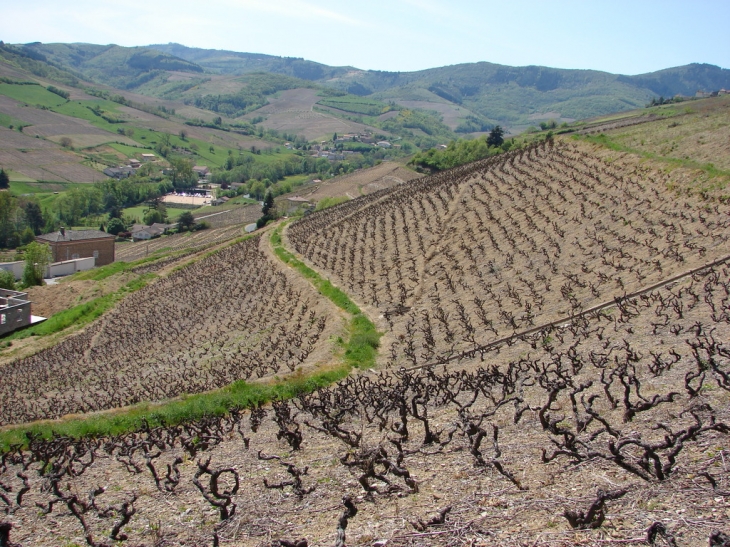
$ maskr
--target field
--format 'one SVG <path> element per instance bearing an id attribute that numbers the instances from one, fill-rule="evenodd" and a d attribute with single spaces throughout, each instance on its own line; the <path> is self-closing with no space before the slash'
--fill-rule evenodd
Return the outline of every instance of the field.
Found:
<path id="1" fill-rule="evenodd" d="M 723 152 L 722 126 L 704 160 L 685 162 L 624 150 L 611 134 L 553 138 L 425 178 L 392 162 L 317 185 L 308 197 L 316 199 L 350 194 L 351 200 L 233 244 L 222 243 L 241 234 L 241 223 L 116 247 L 118 260 L 160 257 L 129 270 L 149 282 L 83 330 L 35 354 L 5 363 L 0 391 L 0 443 L 6 442 L 0 466 L 0 504 L 8 540 L 24 545 L 203 545 L 268 547 L 318 545 L 568 547 L 617 545 L 694 547 L 723 545 L 730 530 L 730 347 L 730 206 L 724 196 L 725 175 L 702 166 Z M 341 363 L 360 359 L 347 345 L 354 339 L 378 353 L 377 370 L 356 370 L 336 384 L 321 389 L 315 371 L 342 373 Z M 258 204 L 205 217 L 222 225 L 260 215 Z M 653 132 L 672 120 L 659 119 L 612 130 Z M 50 438 L 47 422 L 24 426 L 33 419 L 61 419 L 50 424 L 65 432 Z M 354 327 L 370 318 L 380 332 L 357 332 Z M 64 414 L 98 412 L 81 423 Z M 137 412 L 144 417 L 132 430 L 126 424 Z M 190 420 L 176 404 L 198 409 Z M 279 379 L 291 387 L 272 395 Z"/>
<path id="2" fill-rule="evenodd" d="M 442 116 L 442 120 L 444 124 L 453 130 L 469 115 L 474 115 L 471 111 L 463 107 L 457 106 L 452 103 L 442 102 L 437 102 L 406 100 L 397 100 L 398 104 L 407 108 L 428 110 L 435 111 Z"/>
<path id="3" fill-rule="evenodd" d="M 188 232 L 166 236 L 147 241 L 123 243 L 117 243 L 115 249 L 115 260 L 129 262 L 159 253 L 164 253 L 204 249 L 216 244 L 231 240 L 242 235 L 242 226 L 234 225 L 193 232 Z"/>
<path id="4" fill-rule="evenodd" d="M 697 165 L 711 164 L 715 169 L 730 173 L 730 118 L 730 96 L 721 97 L 658 107 L 649 110 L 649 115 L 660 116 L 666 119 L 660 122 L 639 124 L 616 128 L 608 127 L 602 129 L 611 142 L 627 150 L 653 157 L 669 158 L 679 161 L 691 162 Z"/>
<path id="5" fill-rule="evenodd" d="M 572 144 L 532 149 L 478 164 L 427 179 L 308 217 L 288 231 L 293 248 L 371 308 L 373 315 L 391 312 L 390 364 L 404 366 L 437 363 L 453 355 L 472 350 L 519 330 L 570 317 L 578 309 L 586 309 L 727 255 L 728 214 L 716 205 L 712 208 L 696 198 L 677 199 L 666 193 L 667 176 L 621 157 L 610 164 L 595 159 L 589 148 Z M 402 310 L 396 321 L 394 310 Z"/>
<path id="6" fill-rule="evenodd" d="M 413 180 L 420 177 L 421 175 L 404 167 L 400 163 L 385 161 L 371 168 L 359 170 L 353 173 L 332 178 L 302 190 L 297 194 L 313 201 L 319 201 L 324 198 L 331 197 L 347 197 L 351 199 Z"/>
<path id="7" fill-rule="evenodd" d="M 0 421 L 4 425 L 75 413 L 103 410 L 220 388 L 237 380 L 269 376 L 309 365 L 313 359 L 321 359 L 329 351 L 327 337 L 337 330 L 337 319 L 324 302 L 318 302 L 310 286 L 285 274 L 278 263 L 266 254 L 263 241 L 257 237 L 232 245 L 206 260 L 194 263 L 129 296 L 113 311 L 84 331 L 49 349 L 5 367 L 0 406 Z M 132 384 L 126 380 L 132 377 L 139 379 Z M 40 365 L 46 372 L 38 374 Z"/>
<path id="8" fill-rule="evenodd" d="M 269 104 L 243 117 L 245 119 L 251 119 L 262 115 L 266 119 L 260 124 L 267 128 L 289 133 L 301 134 L 308 140 L 330 138 L 335 133 L 363 132 L 374 129 L 364 125 L 340 119 L 334 116 L 314 111 L 314 107 L 321 99 L 316 90 L 308 89 L 294 89 L 280 92 L 279 96 L 270 99 Z"/>

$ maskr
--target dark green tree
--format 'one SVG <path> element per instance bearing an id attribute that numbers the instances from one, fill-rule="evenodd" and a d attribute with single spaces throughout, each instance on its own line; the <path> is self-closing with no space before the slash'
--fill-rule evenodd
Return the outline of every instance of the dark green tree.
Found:
<path id="1" fill-rule="evenodd" d="M 504 136 L 504 130 L 498 125 L 491 130 L 487 139 L 487 145 L 497 147 L 501 146 L 504 141 L 503 134 Z"/>
<path id="2" fill-rule="evenodd" d="M 3 170 L 5 169 L 0 169 L 0 189 L 5 189 L 9 188 L 9 178 L 8 174 Z"/>
<path id="3" fill-rule="evenodd" d="M 25 266 L 22 278 L 23 285 L 27 287 L 38 285 L 43 285 L 43 277 L 47 267 L 53 257 L 49 245 L 36 242 L 32 242 L 26 246 L 25 255 Z"/>
<path id="4" fill-rule="evenodd" d="M 195 224 L 195 219 L 190 211 L 185 211 L 179 216 L 178 221 L 178 230 L 182 231 L 183 230 L 188 230 L 192 228 Z"/>
<path id="5" fill-rule="evenodd" d="M 270 216 L 275 210 L 275 206 L 274 197 L 270 191 L 266 193 L 262 209 L 263 216 Z"/>
<path id="6" fill-rule="evenodd" d="M 171 174 L 172 183 L 175 188 L 188 188 L 195 185 L 198 177 L 192 169 L 193 165 L 192 161 L 182 158 L 173 158 L 169 160 L 172 168 L 172 176 Z"/>
<path id="7" fill-rule="evenodd" d="M 124 223 L 121 218 L 116 217 L 112 217 L 109 221 L 107 225 L 107 233 L 114 235 L 117 235 L 122 232 L 126 231 L 126 227 Z"/>
<path id="8" fill-rule="evenodd" d="M 45 224 L 45 221 L 39 204 L 33 201 L 27 201 L 23 207 L 28 225 L 33 231 L 37 235 L 41 234 Z"/>

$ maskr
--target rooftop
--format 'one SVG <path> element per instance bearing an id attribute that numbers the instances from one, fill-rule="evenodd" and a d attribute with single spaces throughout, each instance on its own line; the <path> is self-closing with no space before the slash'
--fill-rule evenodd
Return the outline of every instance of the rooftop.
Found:
<path id="1" fill-rule="evenodd" d="M 93 229 L 85 230 L 66 230 L 62 228 L 61 230 L 47 234 L 39 235 L 36 239 L 43 241 L 52 243 L 80 241 L 85 240 L 107 238 L 114 238 L 114 236 L 102 231 Z"/>

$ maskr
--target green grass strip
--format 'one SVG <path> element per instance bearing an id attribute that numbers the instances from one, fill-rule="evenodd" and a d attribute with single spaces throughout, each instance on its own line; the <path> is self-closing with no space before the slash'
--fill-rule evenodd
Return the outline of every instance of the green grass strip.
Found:
<path id="1" fill-rule="evenodd" d="M 292 267 L 312 283 L 319 293 L 331 300 L 336 305 L 353 316 L 349 326 L 349 339 L 344 345 L 345 349 L 344 360 L 347 366 L 365 369 L 374 367 L 382 333 L 378 332 L 373 323 L 364 315 L 356 304 L 343 291 L 336 287 L 328 280 L 323 279 L 320 275 L 295 257 L 292 253 L 285 249 L 282 242 L 281 231 L 284 225 L 280 225 L 273 233 L 270 240 L 276 255 L 285 263 Z"/>
<path id="2" fill-rule="evenodd" d="M 238 381 L 226 387 L 216 391 L 193 395 L 185 395 L 177 399 L 159 405 L 144 403 L 118 411 L 110 411 L 50 423 L 38 422 L 33 424 L 7 428 L 0 432 L 0 453 L 6 452 L 12 445 L 27 445 L 28 432 L 49 440 L 54 434 L 76 438 L 116 435 L 138 430 L 146 423 L 153 427 L 164 425 L 175 425 L 192 421 L 205 416 L 221 416 L 236 408 L 244 408 L 251 404 L 256 404 L 277 399 L 288 399 L 317 390 L 343 378 L 349 373 L 349 367 L 342 367 L 320 372 L 307 376 L 294 376 L 288 379 L 269 384 L 250 384 L 244 381 Z"/>

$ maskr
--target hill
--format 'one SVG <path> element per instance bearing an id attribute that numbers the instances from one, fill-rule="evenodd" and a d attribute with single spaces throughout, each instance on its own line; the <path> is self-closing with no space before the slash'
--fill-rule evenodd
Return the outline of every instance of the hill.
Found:
<path id="1" fill-rule="evenodd" d="M 463 64 L 414 72 L 365 71 L 350 67 L 331 67 L 299 59 L 191 48 L 176 44 L 158 45 L 150 47 L 197 63 L 212 73 L 235 74 L 258 71 L 290 75 L 353 94 L 397 103 L 407 107 L 439 111 L 447 118 L 446 112 L 456 112 L 455 120 L 448 125 L 454 130 L 461 125 L 466 129 L 469 115 L 477 117 L 473 124 L 501 124 L 515 131 L 545 119 L 555 119 L 560 122 L 587 118 L 642 106 L 655 96 L 694 95 L 697 90 L 717 90 L 730 87 L 730 71 L 712 65 L 694 64 L 636 76 L 617 75 L 598 71 L 557 69 L 537 66 L 513 67 L 484 62 Z"/>
<path id="2" fill-rule="evenodd" d="M 722 119 L 726 98 L 695 103 L 697 111 L 650 117 L 617 116 L 582 126 L 596 135 L 563 135 L 413 181 L 394 164 L 372 170 L 377 189 L 356 173 L 316 188 L 323 194 L 361 187 L 364 195 L 213 253 L 163 258 L 133 266 L 150 283 L 86 329 L 40 353 L 5 363 L 0 415 L 5 424 L 183 394 L 179 399 L 98 414 L 80 426 L 81 440 L 60 434 L 45 441 L 31 434 L 23 447 L 8 448 L 0 472 L 5 497 L 12 541 L 45 545 L 122 538 L 135 543 L 250 545 L 325 544 L 346 536 L 349 545 L 410 545 L 416 542 L 551 546 L 630 544 L 694 546 L 721 539 L 730 522 L 725 493 L 730 487 L 724 465 L 730 428 L 728 366 L 729 223 L 724 173 L 711 175 L 703 165 L 726 144 Z M 319 381 L 308 373 L 354 356 L 348 336 L 379 350 L 379 370 L 356 371 L 336 385 L 314 391 Z M 708 142 L 696 148 L 678 140 L 679 155 L 703 155 L 687 164 L 655 152 L 678 126 Z M 287 393 L 264 405 L 269 384 L 253 378 L 288 374 Z M 361 334 L 354 326 L 370 317 L 384 336 Z M 335 310 L 322 295 L 335 293 L 341 306 Z M 225 388 L 196 396 L 188 394 L 231 383 Z M 2 434 L 23 443 L 12 427 Z M 359 308 L 347 328 L 341 319 Z"/>
<path id="3" fill-rule="evenodd" d="M 298 58 L 285 58 L 261 54 L 191 48 L 178 44 L 162 44 L 133 48 L 84 44 L 33 44 L 6 46 L 27 64 L 45 65 L 68 81 L 82 79 L 168 100 L 179 101 L 233 118 L 251 113 L 251 118 L 263 118 L 262 125 L 273 129 L 283 126 L 274 120 L 269 121 L 266 105 L 278 91 L 290 90 L 306 95 L 313 88 L 321 95 L 308 108 L 338 119 L 374 127 L 402 137 L 430 137 L 423 140 L 426 146 L 453 139 L 456 133 L 479 134 L 499 123 L 515 134 L 546 119 L 563 123 L 643 106 L 656 96 L 693 95 L 699 90 L 712 91 L 730 87 L 730 71 L 712 65 L 693 64 L 640 75 L 628 76 L 588 70 L 569 70 L 535 66 L 513 67 L 484 62 L 455 65 L 412 72 L 365 71 L 352 67 L 332 67 Z M 305 122 L 290 127 L 311 139 L 315 132 Z M 417 111 L 418 116 L 395 123 L 390 117 L 404 111 Z M 333 94 L 347 97 L 336 105 L 329 102 Z M 310 123 L 321 125 L 321 116 L 314 115 Z"/>

